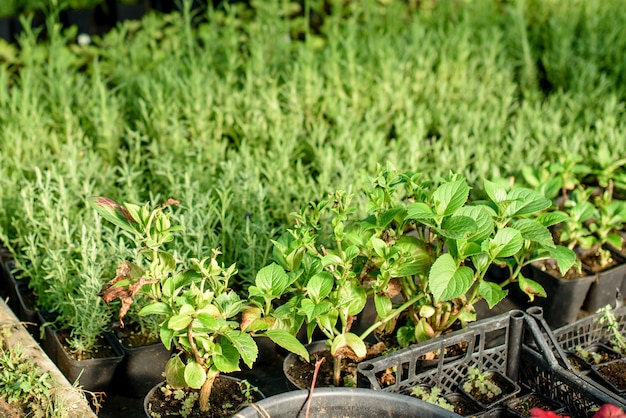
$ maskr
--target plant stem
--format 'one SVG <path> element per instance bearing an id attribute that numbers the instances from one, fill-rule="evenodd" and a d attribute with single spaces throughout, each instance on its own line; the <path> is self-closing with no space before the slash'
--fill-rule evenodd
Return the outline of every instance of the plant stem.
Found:
<path id="1" fill-rule="evenodd" d="M 215 374 L 210 374 L 205 381 L 200 390 L 199 403 L 201 412 L 209 412 L 209 400 L 212 389 L 213 384 L 215 380 L 219 375 L 219 372 Z"/>
<path id="2" fill-rule="evenodd" d="M 359 337 L 362 341 L 372 332 L 379 327 L 397 316 L 416 302 L 423 296 L 421 295 L 417 295 L 412 298 L 393 311 L 390 315 L 378 321 L 373 324 L 362 333 Z"/>

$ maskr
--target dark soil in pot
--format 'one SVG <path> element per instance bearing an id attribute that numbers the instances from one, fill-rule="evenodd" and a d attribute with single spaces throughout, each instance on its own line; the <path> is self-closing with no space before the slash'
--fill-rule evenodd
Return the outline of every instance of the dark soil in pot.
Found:
<path id="1" fill-rule="evenodd" d="M 475 414 L 482 410 L 480 406 L 470 399 L 464 395 L 459 393 L 452 393 L 444 397 L 454 406 L 454 412 L 458 414 L 463 416 L 467 416 Z"/>
<path id="2" fill-rule="evenodd" d="M 563 409 L 563 405 L 542 395 L 531 393 L 509 402 L 508 407 L 518 416 L 530 416 L 530 410 L 533 408 L 538 408 L 547 411 L 557 411 Z"/>
<path id="3" fill-rule="evenodd" d="M 499 403 L 509 398 L 520 391 L 520 388 L 512 381 L 498 372 L 494 371 L 489 371 L 484 379 L 490 381 L 500 389 L 501 393 L 488 392 L 483 392 L 476 388 L 466 389 L 462 383 L 458 389 L 475 401 L 485 409 L 491 409 L 488 407 Z"/>
<path id="4" fill-rule="evenodd" d="M 56 332 L 60 343 L 69 356 L 75 360 L 81 361 L 85 360 L 106 358 L 119 356 L 118 355 L 104 336 L 98 336 L 98 343 L 92 351 L 83 353 L 73 353 L 67 341 L 70 337 L 70 331 L 66 330 L 59 330 Z"/>
<path id="5" fill-rule="evenodd" d="M 310 388 L 312 383 L 316 360 L 323 358 L 324 360 L 321 365 L 316 382 L 316 387 L 333 387 L 333 369 L 334 359 L 324 341 L 317 341 L 308 346 L 311 356 L 311 363 L 307 362 L 300 357 L 292 354 L 288 355 L 285 361 L 284 372 L 289 381 L 296 387 L 302 389 Z M 341 361 L 341 379 L 344 387 L 352 387 L 356 386 L 358 376 L 357 369 L 358 361 L 345 356 Z M 384 343 L 378 343 L 372 346 L 368 345 L 368 354 L 364 360 L 379 356 L 385 349 Z"/>
<path id="6" fill-rule="evenodd" d="M 243 381 L 227 376 L 220 375 L 214 383 L 209 400 L 210 406 L 210 412 L 201 412 L 197 404 L 198 390 L 186 389 L 172 389 L 162 383 L 149 392 L 144 401 L 144 406 L 148 417 L 161 417 L 179 415 L 185 401 L 189 402 L 190 396 L 197 399 L 189 411 L 188 418 L 214 418 L 231 417 L 238 411 L 252 402 L 259 401 L 264 398 L 262 394 L 254 390 L 251 393 L 252 399 L 248 399 L 244 394 L 247 387 Z"/>
<path id="7" fill-rule="evenodd" d="M 611 362 L 595 366 L 594 365 L 594 370 L 603 378 L 615 388 L 617 392 L 622 393 L 626 392 L 626 360 L 618 360 Z"/>

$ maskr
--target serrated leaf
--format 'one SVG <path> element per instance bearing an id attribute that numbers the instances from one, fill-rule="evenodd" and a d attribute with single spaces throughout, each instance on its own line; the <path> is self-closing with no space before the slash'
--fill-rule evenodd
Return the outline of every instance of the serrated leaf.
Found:
<path id="1" fill-rule="evenodd" d="M 557 262 L 561 275 L 565 275 L 569 269 L 573 267 L 576 263 L 577 259 L 576 254 L 570 249 L 560 245 L 554 247 L 550 247 L 546 248 L 550 254 Z"/>
<path id="2" fill-rule="evenodd" d="M 197 319 L 199 320 L 202 325 L 210 329 L 214 329 L 217 328 L 217 321 L 216 317 L 208 313 L 204 312 L 197 314 Z"/>
<path id="3" fill-rule="evenodd" d="M 551 211 L 553 212 L 548 212 L 540 214 L 536 219 L 539 223 L 546 227 L 548 227 L 559 224 L 565 222 L 569 219 L 569 215 L 567 213 L 560 211 Z"/>
<path id="4" fill-rule="evenodd" d="M 233 346 L 238 352 L 241 358 L 248 367 L 252 368 L 255 361 L 256 361 L 258 354 L 258 347 L 256 343 L 252 337 L 248 334 L 244 332 L 237 331 L 227 333 L 226 336 Z"/>
<path id="5" fill-rule="evenodd" d="M 358 256 L 360 252 L 359 248 L 355 245 L 350 245 L 352 246 L 347 247 L 344 251 L 346 261 L 350 261 L 357 257 Z"/>
<path id="6" fill-rule="evenodd" d="M 614 247 L 618 249 L 622 247 L 623 243 L 623 239 L 620 234 L 614 233 L 609 233 L 606 238 L 607 242 Z"/>
<path id="7" fill-rule="evenodd" d="M 468 217 L 474 220 L 476 227 L 476 231 L 469 238 L 470 241 L 476 242 L 480 242 L 486 239 L 493 233 L 494 225 L 493 216 L 495 216 L 495 212 L 490 207 L 483 205 L 478 205 L 474 206 L 465 206 L 459 209 L 455 214 Z"/>
<path id="8" fill-rule="evenodd" d="M 507 200 L 507 190 L 500 185 L 494 182 L 488 180 L 484 180 L 483 185 L 484 189 L 488 196 L 493 202 L 498 203 L 502 202 Z"/>
<path id="9" fill-rule="evenodd" d="M 224 373 L 230 373 L 239 370 L 239 365 L 240 355 L 237 349 L 233 345 L 228 338 L 222 338 L 219 343 L 221 350 L 221 354 L 213 354 L 212 358 L 216 368 Z"/>
<path id="10" fill-rule="evenodd" d="M 469 196 L 469 188 L 464 179 L 462 179 L 442 184 L 433 192 L 433 198 L 435 205 L 435 211 L 438 215 L 447 216 L 452 215 L 457 210 L 465 204 Z"/>
<path id="11" fill-rule="evenodd" d="M 518 252 L 523 246 L 523 240 L 520 231 L 509 227 L 507 227 L 498 231 L 494 237 L 489 243 L 489 252 L 491 259 L 503 258 L 512 256 Z"/>
<path id="12" fill-rule="evenodd" d="M 200 389 L 206 380 L 206 373 L 203 367 L 197 363 L 193 359 L 187 363 L 184 369 L 184 379 L 187 385 L 188 386 L 194 389 Z"/>
<path id="13" fill-rule="evenodd" d="M 429 275 L 429 287 L 437 302 L 441 301 L 450 300 L 465 294 L 471 286 L 473 282 L 473 272 L 471 268 L 465 266 L 457 267 L 456 263 L 450 254 L 447 253 L 440 256 L 432 265 Z"/>
<path id="14" fill-rule="evenodd" d="M 512 227 L 520 232 L 524 240 L 536 242 L 547 247 L 555 246 L 552 235 L 546 226 L 534 220 L 528 219 L 522 219 L 513 223 Z"/>
<path id="15" fill-rule="evenodd" d="M 416 202 L 408 206 L 407 211 L 407 218 L 417 220 L 425 220 L 432 219 L 438 217 L 432 210 L 428 205 L 422 202 Z"/>
<path id="16" fill-rule="evenodd" d="M 317 274 L 310 278 L 307 284 L 307 292 L 310 298 L 316 302 L 320 302 L 320 301 L 328 296 L 332 290 L 334 285 L 334 279 L 330 273 L 326 272 L 321 273 Z"/>
<path id="17" fill-rule="evenodd" d="M 316 303 L 309 299 L 302 299 L 300 306 L 300 312 L 307 317 L 307 322 L 311 322 L 315 320 L 319 316 L 326 314 L 332 307 L 332 304 L 329 302 Z"/>
<path id="18" fill-rule="evenodd" d="M 287 273 L 277 263 L 273 263 L 260 269 L 256 275 L 255 284 L 257 288 L 261 290 L 265 294 L 275 295 L 280 296 L 289 285 L 289 279 Z"/>
<path id="19" fill-rule="evenodd" d="M 526 215 L 538 212 L 547 209 L 552 205 L 551 201 L 533 190 L 524 188 L 515 188 L 508 193 L 507 198 L 511 201 L 505 213 L 505 217 L 510 217 Z"/>
<path id="20" fill-rule="evenodd" d="M 403 213 L 404 209 L 400 207 L 396 207 L 383 212 L 379 217 L 377 222 L 377 226 L 382 228 L 386 228 L 395 218 L 397 216 Z"/>
<path id="21" fill-rule="evenodd" d="M 490 309 L 491 309 L 502 300 L 505 298 L 509 291 L 503 289 L 495 283 L 489 282 L 484 280 L 480 282 L 478 291 L 480 295 L 484 298 L 488 305 Z"/>
<path id="22" fill-rule="evenodd" d="M 271 339 L 276 344 L 290 352 L 302 357 L 308 361 L 309 359 L 309 354 L 307 350 L 304 346 L 295 336 L 288 332 L 280 330 L 269 330 L 262 334 Z"/>
<path id="23" fill-rule="evenodd" d="M 446 217 L 442 223 L 442 227 L 438 231 L 441 235 L 449 239 L 461 240 L 462 239 L 468 239 L 478 231 L 478 226 L 472 218 L 465 216 L 458 216 L 454 216 Z"/>
<path id="24" fill-rule="evenodd" d="M 385 254 L 388 247 L 385 241 L 381 239 L 376 237 L 371 237 L 370 242 L 374 251 L 378 257 L 385 258 Z"/>

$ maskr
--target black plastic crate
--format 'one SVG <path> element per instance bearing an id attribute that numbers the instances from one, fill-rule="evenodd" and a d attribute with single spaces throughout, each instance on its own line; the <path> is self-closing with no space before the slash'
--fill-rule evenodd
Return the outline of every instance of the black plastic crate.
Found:
<path id="1" fill-rule="evenodd" d="M 420 384 L 439 387 L 444 394 L 457 393 L 459 385 L 465 378 L 469 367 L 477 367 L 480 371 L 496 370 L 510 378 L 522 388 L 518 396 L 534 392 L 564 404 L 568 415 L 586 417 L 590 411 L 608 402 L 625 407 L 606 391 L 584 380 L 560 366 L 544 336 L 551 333 L 544 321 L 539 321 L 520 310 L 514 310 L 507 313 L 478 321 L 461 330 L 361 363 L 358 368 L 361 375 L 360 384 L 365 387 L 409 395 L 413 386 Z M 458 356 L 446 356 L 446 350 L 463 343 L 466 347 L 465 354 Z M 434 362 L 423 360 L 424 356 L 434 352 L 445 353 Z M 391 374 L 394 381 L 389 385 L 381 384 L 382 379 L 388 379 Z"/>
<path id="2" fill-rule="evenodd" d="M 586 346 L 595 343 L 602 343 L 606 344 L 610 341 L 612 334 L 600 320 L 603 316 L 602 313 L 594 313 L 575 322 L 552 331 L 553 334 L 561 348 L 566 351 L 573 350 L 577 345 Z M 620 304 L 613 312 L 619 325 L 619 329 L 622 334 L 626 336 L 626 306 Z"/>
<path id="3" fill-rule="evenodd" d="M 570 355 L 577 346 L 587 347 L 599 344 L 609 345 L 613 333 L 600 321 L 603 315 L 602 313 L 595 313 L 570 324 L 544 334 L 546 341 L 554 353 L 558 363 L 561 368 L 602 391 L 607 392 L 614 398 L 614 403 L 623 408 L 626 403 L 625 391 L 619 391 L 602 379 L 589 368 L 583 369 L 574 365 L 575 356 Z M 613 312 L 617 321 L 619 330 L 624 336 L 626 329 L 626 307 L 619 302 L 617 307 Z"/>

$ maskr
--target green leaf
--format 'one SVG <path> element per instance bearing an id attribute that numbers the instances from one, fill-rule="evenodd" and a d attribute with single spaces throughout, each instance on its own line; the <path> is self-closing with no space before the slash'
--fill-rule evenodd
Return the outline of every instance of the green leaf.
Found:
<path id="1" fill-rule="evenodd" d="M 266 294 L 277 296 L 282 295 L 285 289 L 290 285 L 287 273 L 277 263 L 273 263 L 260 269 L 257 273 L 255 283 L 256 287 Z"/>
<path id="2" fill-rule="evenodd" d="M 237 331 L 227 333 L 226 336 L 237 350 L 241 358 L 248 367 L 252 368 L 255 361 L 256 361 L 258 354 L 258 347 L 255 341 L 249 334 L 244 332 Z"/>
<path id="3" fill-rule="evenodd" d="M 460 240 L 463 239 L 468 239 L 478 231 L 478 226 L 472 218 L 465 216 L 459 216 L 455 215 L 455 216 L 446 217 L 442 223 L 442 227 L 438 232 L 443 236 L 450 239 Z"/>
<path id="4" fill-rule="evenodd" d="M 346 345 L 353 350 L 357 357 L 361 359 L 365 357 L 367 353 L 367 349 L 364 341 L 355 334 L 349 332 L 344 334 L 345 338 Z"/>
<path id="5" fill-rule="evenodd" d="M 547 247 L 553 246 L 555 245 L 551 234 L 547 227 L 536 221 L 531 219 L 522 219 L 513 223 L 512 227 L 520 232 L 524 240 L 536 242 Z"/>
<path id="6" fill-rule="evenodd" d="M 174 337 L 175 332 L 167 327 L 167 322 L 165 322 L 161 325 L 160 330 L 160 338 L 163 344 L 167 350 L 170 350 L 172 345 L 172 341 Z"/>
<path id="7" fill-rule="evenodd" d="M 548 212 L 540 214 L 535 220 L 546 227 L 549 227 L 561 223 L 565 222 L 569 219 L 569 215 L 567 213 L 560 211 L 551 211 L 553 212 Z"/>
<path id="8" fill-rule="evenodd" d="M 435 212 L 440 215 L 445 216 L 451 215 L 465 204 L 469 196 L 469 188 L 466 183 L 465 179 L 461 179 L 443 184 L 436 189 L 433 194 L 433 198 L 435 205 Z"/>
<path id="9" fill-rule="evenodd" d="M 508 295 L 508 291 L 503 289 L 495 283 L 489 282 L 484 280 L 480 282 L 478 291 L 480 295 L 485 299 L 490 309 L 491 309 L 498 303 Z"/>
<path id="10" fill-rule="evenodd" d="M 475 206 L 465 206 L 459 209 L 455 214 L 456 215 L 464 216 L 473 219 L 476 225 L 476 231 L 469 238 L 470 241 L 475 242 L 480 242 L 492 235 L 494 228 L 494 224 L 493 217 L 495 216 L 495 212 L 489 207 L 485 205 L 477 205 Z"/>
<path id="11" fill-rule="evenodd" d="M 175 315 L 171 317 L 168 321 L 168 328 L 169 328 L 175 331 L 179 331 L 185 329 L 192 321 L 192 317 L 189 315 L 182 314 L 184 315 Z"/>
<path id="12" fill-rule="evenodd" d="M 197 318 L 204 327 L 211 329 L 216 329 L 218 324 L 217 321 L 216 317 L 208 313 L 204 312 L 197 314 Z"/>
<path id="13" fill-rule="evenodd" d="M 184 369 L 184 379 L 188 386 L 194 389 L 200 389 L 206 380 L 206 373 L 203 367 L 197 363 L 192 359 L 187 364 Z"/>
<path id="14" fill-rule="evenodd" d="M 507 192 L 505 188 L 498 184 L 488 180 L 484 180 L 483 185 L 484 189 L 488 196 L 493 202 L 498 203 L 503 202 L 507 200 Z"/>
<path id="15" fill-rule="evenodd" d="M 308 352 L 304 346 L 295 336 L 288 332 L 280 330 L 268 330 L 263 334 L 272 340 L 276 344 L 292 353 L 304 358 L 308 361 L 309 360 L 309 356 Z"/>
<path id="16" fill-rule="evenodd" d="M 384 295 L 375 294 L 374 299 L 376 311 L 379 317 L 384 318 L 392 311 L 393 307 L 393 303 L 388 296 Z"/>
<path id="17" fill-rule="evenodd" d="M 343 261 L 338 255 L 334 254 L 329 254 L 325 256 L 323 256 L 321 261 L 323 266 L 327 267 L 331 265 L 342 265 Z"/>
<path id="18" fill-rule="evenodd" d="M 473 272 L 471 268 L 464 266 L 457 268 L 456 263 L 450 254 L 445 253 L 438 258 L 432 265 L 429 276 L 429 287 L 437 302 L 441 301 L 450 300 L 465 294 L 471 286 L 473 282 Z"/>
<path id="19" fill-rule="evenodd" d="M 550 254 L 557 262 L 561 275 L 565 275 L 569 269 L 573 267 L 576 263 L 577 259 L 576 254 L 572 250 L 568 248 L 563 246 L 558 245 L 554 247 L 550 247 L 546 248 Z"/>
<path id="20" fill-rule="evenodd" d="M 517 253 L 523 247 L 523 240 L 520 231 L 509 227 L 507 227 L 498 231 L 494 237 L 489 243 L 489 252 L 491 259 L 510 257 Z"/>
<path id="21" fill-rule="evenodd" d="M 151 314 L 164 315 L 168 316 L 172 314 L 172 310 L 169 305 L 163 302 L 152 302 L 141 309 L 138 314 L 140 316 L 150 315 Z"/>
<path id="22" fill-rule="evenodd" d="M 608 244 L 609 244 L 618 249 L 622 248 L 623 241 L 622 236 L 616 233 L 609 233 L 606 238 Z"/>
<path id="23" fill-rule="evenodd" d="M 212 357 L 214 363 L 220 372 L 229 373 L 240 370 L 239 365 L 240 355 L 237 349 L 233 345 L 228 338 L 222 338 L 220 341 L 221 353 L 214 353 Z"/>
<path id="24" fill-rule="evenodd" d="M 432 219 L 438 217 L 431 209 L 428 205 L 422 202 L 417 202 L 408 206 L 407 211 L 407 219 L 422 220 Z"/>
<path id="25" fill-rule="evenodd" d="M 168 384 L 175 388 L 184 388 L 186 384 L 184 372 L 185 372 L 185 365 L 177 354 L 168 360 L 165 367 L 165 376 Z"/>
<path id="26" fill-rule="evenodd" d="M 511 202 L 505 213 L 505 217 L 510 217 L 526 215 L 538 212 L 547 209 L 552 205 L 551 201 L 533 190 L 524 188 L 517 188 L 510 191 L 507 196 Z"/>
<path id="27" fill-rule="evenodd" d="M 380 215 L 377 222 L 378 226 L 382 228 L 386 228 L 396 217 L 404 212 L 404 208 L 400 207 L 395 207 L 384 212 Z"/>
<path id="28" fill-rule="evenodd" d="M 334 285 L 334 279 L 330 273 L 326 272 L 321 273 L 317 274 L 310 278 L 307 284 L 307 291 L 310 298 L 316 302 L 320 302 L 328 296 L 332 290 Z"/>
<path id="29" fill-rule="evenodd" d="M 300 309 L 301 313 L 307 317 L 307 322 L 312 322 L 316 318 L 321 315 L 325 314 L 332 308 L 332 304 L 329 302 L 316 303 L 309 299 L 303 299 L 300 305 Z"/>
<path id="30" fill-rule="evenodd" d="M 357 257 L 358 256 L 360 252 L 359 248 L 355 245 L 350 245 L 352 246 L 347 247 L 344 252 L 346 261 L 350 261 Z"/>
<path id="31" fill-rule="evenodd" d="M 533 302 L 535 296 L 546 297 L 546 293 L 543 287 L 538 283 L 530 279 L 525 278 L 524 276 L 520 275 L 518 279 L 519 287 L 523 292 L 529 296 L 529 301 Z"/>

